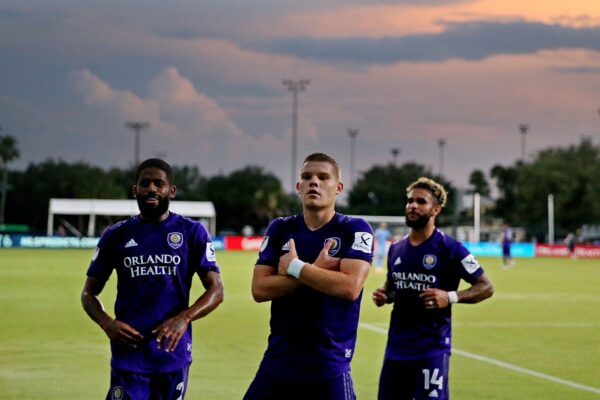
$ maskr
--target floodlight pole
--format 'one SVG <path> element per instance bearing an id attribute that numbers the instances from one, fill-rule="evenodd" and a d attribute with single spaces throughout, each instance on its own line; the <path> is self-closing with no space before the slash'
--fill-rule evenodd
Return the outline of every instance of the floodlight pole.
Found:
<path id="1" fill-rule="evenodd" d="M 353 129 L 348 129 L 347 131 L 350 137 L 350 184 L 353 185 L 355 178 L 355 143 L 359 130 L 357 129 L 351 128 Z"/>
<path id="2" fill-rule="evenodd" d="M 282 81 L 283 85 L 287 86 L 288 90 L 292 92 L 293 98 L 292 142 L 291 167 L 291 192 L 294 193 L 297 174 L 297 142 L 298 120 L 298 93 L 305 90 L 306 87 L 310 84 L 310 80 L 306 79 L 297 80 L 297 81 L 286 79 Z"/>
<path id="3" fill-rule="evenodd" d="M 526 153 L 526 135 L 529 129 L 529 125 L 527 124 L 519 124 L 519 128 L 521 135 L 521 160 L 524 164 L 525 161 Z"/>
<path id="4" fill-rule="evenodd" d="M 400 154 L 401 150 L 400 148 L 393 148 L 390 150 L 392 157 L 393 161 L 393 165 L 395 166 L 397 165 L 397 161 Z"/>
<path id="5" fill-rule="evenodd" d="M 444 151 L 444 147 L 446 143 L 446 140 L 442 138 L 438 140 L 439 152 L 439 173 L 440 177 L 443 177 L 444 169 L 444 160 L 443 155 Z"/>
<path id="6" fill-rule="evenodd" d="M 135 135 L 134 150 L 134 166 L 137 167 L 140 162 L 140 132 L 145 129 L 149 127 L 149 122 L 131 121 L 124 123 L 126 127 L 134 131 Z"/>

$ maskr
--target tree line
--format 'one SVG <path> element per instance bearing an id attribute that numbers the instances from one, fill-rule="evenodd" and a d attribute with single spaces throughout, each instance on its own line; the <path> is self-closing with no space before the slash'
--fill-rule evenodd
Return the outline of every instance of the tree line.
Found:
<path id="1" fill-rule="evenodd" d="M 420 176 L 428 176 L 444 184 L 449 193 L 449 203 L 439 222 L 441 226 L 471 223 L 470 210 L 463 207 L 461 195 L 477 192 L 484 196 L 495 195 L 488 200 L 493 204 L 484 213 L 484 223 L 493 219 L 525 228 L 530 236 L 542 241 L 547 228 L 547 195 L 553 193 L 555 204 L 555 223 L 558 235 L 575 230 L 584 224 L 600 224 L 600 146 L 595 146 L 589 138 L 583 138 L 579 144 L 563 148 L 549 148 L 536 153 L 529 162 L 518 161 L 511 165 L 494 165 L 487 174 L 477 169 L 470 174 L 468 189 L 460 191 L 450 182 L 434 173 L 426 166 L 415 163 L 376 165 L 361 173 L 347 194 L 347 204 L 337 207 L 343 213 L 367 215 L 404 215 L 405 187 Z M 33 231 L 45 232 L 49 198 L 62 198 L 131 199 L 134 173 L 132 168 L 106 170 L 83 162 L 70 163 L 53 159 L 31 164 L 23 171 L 10 171 L 7 164 L 19 156 L 16 141 L 0 137 L 0 158 L 4 179 L 2 190 L 6 202 L 4 220 L 7 224 L 27 224 Z M 248 224 L 260 233 L 273 218 L 301 211 L 296 194 L 286 193 L 279 179 L 273 174 L 258 166 L 248 166 L 230 173 L 207 177 L 195 165 L 178 166 L 174 166 L 178 200 L 213 202 L 217 213 L 217 230 L 239 232 Z M 65 221 L 76 227 L 85 227 L 85 217 L 68 216 Z M 105 226 L 117 221 L 108 217 L 103 217 Z M 4 149 L 3 142 L 10 148 Z"/>

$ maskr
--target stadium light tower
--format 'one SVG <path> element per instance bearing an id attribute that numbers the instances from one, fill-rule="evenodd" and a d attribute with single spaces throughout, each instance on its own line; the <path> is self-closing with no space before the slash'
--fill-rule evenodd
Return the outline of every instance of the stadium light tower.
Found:
<path id="1" fill-rule="evenodd" d="M 137 167 L 140 162 L 140 132 L 145 129 L 149 127 L 149 122 L 130 121 L 125 123 L 126 127 L 134 131 L 135 135 L 134 152 L 134 166 Z"/>
<path id="2" fill-rule="evenodd" d="M 444 169 L 444 148 L 446 143 L 445 139 L 442 138 L 438 140 L 439 152 L 439 173 L 440 177 L 443 177 Z"/>
<path id="3" fill-rule="evenodd" d="M 393 165 L 396 166 L 398 158 L 401 152 L 401 149 L 396 147 L 397 148 L 391 148 L 390 150 L 392 157 L 393 161 Z"/>
<path id="4" fill-rule="evenodd" d="M 293 107 L 292 130 L 292 143 L 291 166 L 291 191 L 294 192 L 297 172 L 296 167 L 297 147 L 298 113 L 298 93 L 305 90 L 306 87 L 310 84 L 310 80 L 306 79 L 297 80 L 297 81 L 286 79 L 282 81 L 283 85 L 287 86 L 288 90 L 292 92 L 293 96 Z"/>
<path id="5" fill-rule="evenodd" d="M 354 183 L 355 175 L 354 177 L 355 171 L 355 146 L 356 138 L 358 134 L 359 130 L 357 129 L 348 129 L 348 133 L 350 137 L 350 145 L 351 143 L 350 150 L 350 184 L 352 185 Z"/>
<path id="6" fill-rule="evenodd" d="M 521 134 L 521 161 L 525 163 L 526 151 L 526 135 L 529 129 L 529 125 L 527 124 L 519 124 L 519 130 Z"/>

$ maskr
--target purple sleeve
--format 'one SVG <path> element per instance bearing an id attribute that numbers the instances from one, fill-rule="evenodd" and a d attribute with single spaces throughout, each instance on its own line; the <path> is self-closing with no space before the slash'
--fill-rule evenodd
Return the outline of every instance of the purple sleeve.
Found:
<path id="1" fill-rule="evenodd" d="M 199 261 L 199 264 L 192 266 L 198 274 L 209 272 L 209 271 L 221 273 L 216 261 L 216 254 L 212 240 L 210 235 L 202 224 L 198 224 L 198 229 L 194 229 L 194 238 L 195 248 L 190 250 L 193 252 L 199 252 L 196 254 L 201 254 L 201 257 L 198 257 Z"/>
<path id="2" fill-rule="evenodd" d="M 256 264 L 266 265 L 277 268 L 281 252 L 281 247 L 279 231 L 281 226 L 282 220 L 279 218 L 272 221 L 266 230 Z"/>
<path id="3" fill-rule="evenodd" d="M 351 219 L 351 229 L 349 230 L 348 237 L 350 243 L 345 252 L 343 258 L 364 260 L 370 263 L 372 262 L 374 253 L 373 232 L 372 227 L 365 220 L 358 218 Z"/>
<path id="4" fill-rule="evenodd" d="M 111 231 L 107 231 L 102 236 L 93 254 L 91 262 L 87 271 L 87 276 L 96 278 L 101 281 L 107 281 L 115 267 L 111 250 L 109 232 Z"/>
<path id="5" fill-rule="evenodd" d="M 458 243 L 453 253 L 453 258 L 459 266 L 460 270 L 460 277 L 464 280 L 472 284 L 474 284 L 477 280 L 484 272 L 483 268 L 481 267 L 479 263 L 476 259 L 462 244 Z"/>

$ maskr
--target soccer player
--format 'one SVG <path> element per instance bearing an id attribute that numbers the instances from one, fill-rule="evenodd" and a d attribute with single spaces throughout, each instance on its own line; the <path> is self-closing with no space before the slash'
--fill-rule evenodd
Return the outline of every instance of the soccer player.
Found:
<path id="1" fill-rule="evenodd" d="M 510 268 L 514 265 L 514 261 L 511 254 L 511 248 L 513 237 L 513 232 L 508 224 L 502 224 L 502 240 L 503 262 L 503 268 L 506 269 Z"/>
<path id="2" fill-rule="evenodd" d="M 383 273 L 384 269 L 384 259 L 387 252 L 387 241 L 391 236 L 391 232 L 387 228 L 387 223 L 381 222 L 379 226 L 375 231 L 376 246 L 375 247 L 375 260 L 374 267 L 376 273 Z"/>
<path id="3" fill-rule="evenodd" d="M 297 215 L 275 219 L 268 227 L 253 274 L 252 295 L 257 302 L 271 301 L 270 335 L 267 348 L 258 371 L 245 396 L 245 400 L 288 399 L 304 399 L 347 400 L 356 398 L 350 370 L 350 363 L 354 353 L 363 285 L 369 273 L 373 254 L 373 232 L 369 224 L 363 219 L 347 217 L 335 211 L 336 196 L 343 191 L 339 166 L 334 159 L 324 153 L 313 153 L 304 160 L 296 187 L 302 203 L 303 212 Z"/>
<path id="4" fill-rule="evenodd" d="M 476 259 L 457 241 L 445 235 L 435 227 L 435 219 L 445 205 L 447 195 L 442 185 L 428 178 L 421 178 L 407 187 L 406 222 L 410 229 L 408 235 L 390 247 L 387 262 L 388 268 L 387 279 L 383 287 L 374 291 L 372 297 L 375 304 L 380 307 L 387 303 L 393 303 L 386 350 L 379 384 L 378 399 L 410 400 L 441 399 L 449 399 L 448 378 L 451 345 L 451 306 L 456 303 L 477 303 L 493 295 L 493 288 Z M 471 284 L 467 290 L 457 291 L 461 278 Z"/>
<path id="5" fill-rule="evenodd" d="M 223 301 L 223 287 L 210 236 L 202 224 L 169 211 L 169 203 L 176 193 L 172 168 L 165 161 L 152 158 L 142 162 L 137 168 L 133 193 L 141 213 L 109 227 L 102 236 L 93 256 L 81 297 L 83 307 L 87 313 L 102 329 L 110 340 L 112 354 L 110 388 L 106 399 L 183 399 L 186 391 L 189 366 L 192 360 L 192 341 L 191 322 L 207 315 Z M 108 315 L 98 297 L 114 269 L 117 275 L 117 289 L 114 318 Z M 206 291 L 189 307 L 190 288 L 195 274 L 199 276 Z"/>

